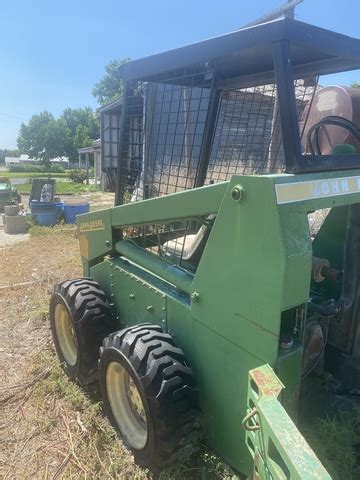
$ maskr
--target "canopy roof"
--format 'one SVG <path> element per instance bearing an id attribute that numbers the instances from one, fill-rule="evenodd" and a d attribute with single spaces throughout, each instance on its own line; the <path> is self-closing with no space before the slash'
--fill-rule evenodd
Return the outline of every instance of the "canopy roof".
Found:
<path id="1" fill-rule="evenodd" d="M 189 76 L 196 74 L 198 84 L 206 84 L 207 72 L 215 65 L 217 82 L 235 78 L 239 79 L 240 83 L 255 84 L 257 79 L 270 81 L 274 78 L 273 57 L 272 45 L 276 42 L 288 41 L 295 78 L 332 73 L 360 68 L 360 40 L 294 20 L 286 18 L 243 29 L 193 44 L 147 57 L 124 64 L 120 68 L 121 77 L 125 80 L 164 81 L 168 83 L 189 84 Z M 181 71 L 183 72 L 167 76 L 168 72 Z"/>

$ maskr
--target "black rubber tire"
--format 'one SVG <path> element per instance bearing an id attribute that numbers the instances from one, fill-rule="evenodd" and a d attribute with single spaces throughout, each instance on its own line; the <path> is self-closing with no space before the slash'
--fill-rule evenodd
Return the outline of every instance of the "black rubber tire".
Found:
<path id="1" fill-rule="evenodd" d="M 150 468 L 156 471 L 175 461 L 188 461 L 196 452 L 199 447 L 201 438 L 199 416 L 197 405 L 198 390 L 195 385 L 195 381 L 191 368 L 187 365 L 182 351 L 174 345 L 173 338 L 156 325 L 143 324 L 113 333 L 104 340 L 100 355 L 99 367 L 100 383 L 104 410 L 111 424 L 120 434 L 124 443 L 133 453 L 136 463 L 144 467 Z M 106 373 L 109 362 L 118 362 L 125 368 L 138 388 L 146 413 L 148 429 L 146 445 L 143 449 L 139 450 L 135 448 L 127 441 L 114 417 L 107 392 L 106 381 Z"/>
<path id="2" fill-rule="evenodd" d="M 104 338 L 112 332 L 116 328 L 106 296 L 97 283 L 90 278 L 79 278 L 72 280 L 66 281 L 54 286 L 50 301 L 50 322 L 53 339 L 56 351 L 59 359 L 63 366 L 65 372 L 71 379 L 76 381 L 80 384 L 87 384 L 98 380 L 98 361 L 100 348 Z M 58 339 L 55 324 L 55 308 L 58 303 L 64 305 L 69 315 L 76 339 L 77 349 L 77 357 L 75 365 L 68 364 L 63 355 Z"/>

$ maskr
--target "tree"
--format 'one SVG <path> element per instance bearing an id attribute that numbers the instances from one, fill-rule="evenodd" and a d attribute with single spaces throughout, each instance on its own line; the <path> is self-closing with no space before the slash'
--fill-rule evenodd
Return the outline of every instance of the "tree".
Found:
<path id="1" fill-rule="evenodd" d="M 92 91 L 93 95 L 101 105 L 105 105 L 115 100 L 121 96 L 123 89 L 123 83 L 120 77 L 119 72 L 119 67 L 125 63 L 129 62 L 130 60 L 128 57 L 123 59 L 116 59 L 109 62 L 105 67 L 105 74 L 100 81 L 96 83 Z"/>
<path id="2" fill-rule="evenodd" d="M 27 124 L 21 124 L 19 134 L 17 141 L 18 147 L 21 151 L 27 154 L 32 158 L 38 159 L 40 162 L 48 167 L 50 166 L 50 159 L 60 156 L 66 156 L 66 148 L 68 144 L 70 132 L 64 123 L 56 120 L 51 113 L 44 111 L 37 115 L 33 115 Z"/>
<path id="3" fill-rule="evenodd" d="M 90 146 L 94 140 L 98 139 L 100 135 L 100 130 L 99 119 L 90 107 L 74 109 L 70 108 L 65 109 L 59 120 L 69 131 L 68 141 L 66 147 L 66 156 L 72 161 L 76 161 L 78 157 L 77 149 L 80 148 Z"/>
<path id="4" fill-rule="evenodd" d="M 94 140 L 94 139 L 90 137 L 89 131 L 88 127 L 85 126 L 81 124 L 79 124 L 76 129 L 76 134 L 73 140 L 74 147 L 77 149 L 89 146 L 91 146 Z"/>
<path id="5" fill-rule="evenodd" d="M 355 82 L 352 82 L 350 86 L 353 88 L 360 88 L 360 82 L 353 81 Z"/>

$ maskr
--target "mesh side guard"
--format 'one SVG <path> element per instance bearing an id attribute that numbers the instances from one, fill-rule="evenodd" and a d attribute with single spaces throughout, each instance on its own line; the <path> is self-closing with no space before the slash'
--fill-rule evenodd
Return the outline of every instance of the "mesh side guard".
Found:
<path id="1" fill-rule="evenodd" d="M 331 480 L 330 476 L 303 437 L 281 404 L 278 398 L 284 387 L 269 365 L 265 365 L 249 371 L 248 396 L 248 405 L 247 414 L 243 421 L 243 425 L 246 430 L 246 440 L 247 446 L 254 460 L 253 480 Z"/>

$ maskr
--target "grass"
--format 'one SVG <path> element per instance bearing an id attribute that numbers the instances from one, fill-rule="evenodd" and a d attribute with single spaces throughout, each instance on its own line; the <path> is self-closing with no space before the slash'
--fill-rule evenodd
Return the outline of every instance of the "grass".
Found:
<path id="1" fill-rule="evenodd" d="M 36 237 L 49 235 L 69 233 L 76 235 L 77 233 L 76 225 L 72 224 L 67 224 L 61 223 L 50 227 L 37 225 L 33 223 L 29 223 L 29 227 L 28 232 L 32 237 Z"/>
<path id="2" fill-rule="evenodd" d="M 0 172 L 0 176 L 6 176 L 7 177 L 11 179 L 12 178 L 41 178 L 50 176 L 52 178 L 65 178 L 69 176 L 68 172 L 63 173 L 59 173 L 29 172 L 5 172 L 4 171 L 4 175 L 2 175 L 3 172 Z"/>
<path id="3" fill-rule="evenodd" d="M 72 194 L 78 194 L 92 192 L 96 192 L 100 190 L 99 186 L 95 185 L 78 184 L 72 182 L 62 181 L 56 183 L 55 190 L 55 195 Z M 31 184 L 21 184 L 16 186 L 19 193 L 30 194 L 31 190 Z"/>
<path id="4" fill-rule="evenodd" d="M 110 208 L 114 206 L 113 203 L 106 203 L 108 204 L 95 205 L 91 205 L 90 208 L 90 212 L 95 212 L 101 210 Z"/>
<path id="5" fill-rule="evenodd" d="M 151 472 L 136 465 L 128 451 L 123 446 L 116 433 L 109 425 L 103 415 L 99 391 L 97 385 L 81 388 L 67 378 L 51 350 L 47 348 L 43 351 L 37 351 L 30 356 L 27 368 L 28 381 L 15 388 L 13 393 L 2 399 L 2 403 L 8 407 L 21 405 L 22 411 L 26 411 L 25 418 L 21 419 L 21 413 L 17 418 L 28 431 L 26 449 L 27 453 L 41 451 L 41 456 L 32 457 L 32 468 L 37 467 L 38 478 L 43 475 L 47 478 L 136 479 L 140 480 L 156 478 Z M 237 479 L 216 456 L 204 449 L 199 459 L 189 465 L 179 464 L 171 466 L 158 475 L 159 480 L 206 479 Z M 10 456 L 11 467 L 24 474 L 24 463 L 16 456 Z M 21 439 L 20 431 L 15 432 Z"/>
<path id="6" fill-rule="evenodd" d="M 360 405 L 352 412 L 340 412 L 332 418 L 318 419 L 311 428 L 304 432 L 309 443 L 331 476 L 333 480 L 356 480 L 360 478 Z"/>

